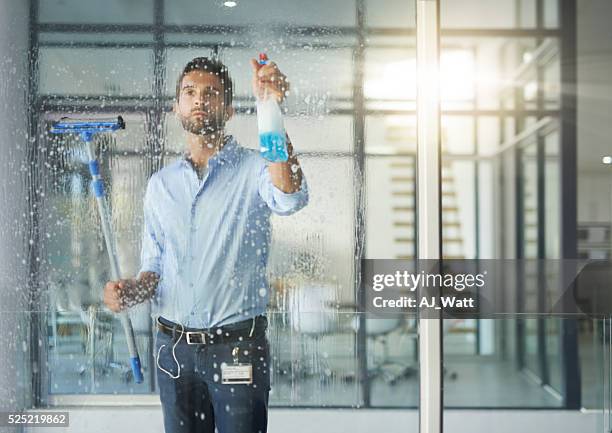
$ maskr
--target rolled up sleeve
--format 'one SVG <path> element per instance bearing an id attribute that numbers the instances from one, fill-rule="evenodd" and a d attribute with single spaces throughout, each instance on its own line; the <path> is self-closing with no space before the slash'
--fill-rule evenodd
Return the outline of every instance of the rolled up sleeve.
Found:
<path id="1" fill-rule="evenodd" d="M 143 230 L 141 252 L 141 265 L 139 273 L 146 272 L 153 272 L 161 276 L 161 258 L 163 250 L 163 233 L 153 205 L 152 199 L 155 195 L 155 180 L 153 176 L 148 183 L 145 195 L 143 207 L 144 218 L 143 223 Z"/>
<path id="2" fill-rule="evenodd" d="M 308 188 L 305 175 L 302 171 L 302 178 L 299 190 L 291 193 L 284 192 L 275 186 L 272 181 L 268 166 L 264 165 L 260 172 L 259 179 L 259 192 L 260 196 L 266 203 L 273 213 L 284 216 L 293 214 L 307 205 L 309 200 Z"/>

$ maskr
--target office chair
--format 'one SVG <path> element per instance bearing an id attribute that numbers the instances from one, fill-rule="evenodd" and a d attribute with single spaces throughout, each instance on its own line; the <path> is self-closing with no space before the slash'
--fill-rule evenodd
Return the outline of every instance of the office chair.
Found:
<path id="1" fill-rule="evenodd" d="M 334 285 L 323 283 L 307 283 L 302 286 L 296 287 L 289 292 L 290 321 L 292 329 L 305 337 L 305 341 L 312 346 L 312 350 L 306 350 L 308 355 L 306 364 L 293 365 L 293 371 L 303 376 L 318 377 L 322 382 L 331 377 L 332 371 L 326 358 L 321 352 L 321 343 L 322 337 L 332 334 L 338 330 L 338 315 L 336 309 L 331 306 L 335 297 L 337 289 Z"/>
<path id="2" fill-rule="evenodd" d="M 382 348 L 382 354 L 379 362 L 376 362 L 374 355 L 374 350 L 368 349 L 368 376 L 371 378 L 381 377 L 386 382 L 391 385 L 395 385 L 400 380 L 418 373 L 418 365 L 414 362 L 410 363 L 391 360 L 389 352 L 389 338 L 392 333 L 396 331 L 403 331 L 402 336 L 410 336 L 412 339 L 417 337 L 415 325 L 409 326 L 403 316 L 399 315 L 385 315 L 385 317 L 377 318 L 365 318 L 365 322 L 366 336 L 371 343 L 368 347 L 373 348 L 378 343 Z M 354 332 L 359 332 L 360 326 L 360 322 L 359 317 L 355 317 L 352 322 L 352 328 Z"/>

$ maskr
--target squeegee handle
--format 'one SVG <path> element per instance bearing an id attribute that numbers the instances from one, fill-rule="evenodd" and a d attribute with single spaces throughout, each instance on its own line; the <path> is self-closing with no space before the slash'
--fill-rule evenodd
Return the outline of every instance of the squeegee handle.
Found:
<path id="1" fill-rule="evenodd" d="M 117 253 L 111 224 L 110 213 L 106 199 L 104 185 L 100 174 L 98 161 L 96 160 L 91 147 L 91 142 L 86 140 L 87 150 L 90 159 L 89 168 L 92 179 L 92 187 L 97 203 L 104 237 L 110 263 L 111 277 L 115 282 L 120 279 L 120 272 Z M 140 360 L 135 342 L 133 327 L 127 311 L 123 311 L 119 314 L 121 323 L 123 327 L 128 347 L 130 358 L 130 362 L 134 377 L 135 383 L 143 383 L 143 377 Z"/>

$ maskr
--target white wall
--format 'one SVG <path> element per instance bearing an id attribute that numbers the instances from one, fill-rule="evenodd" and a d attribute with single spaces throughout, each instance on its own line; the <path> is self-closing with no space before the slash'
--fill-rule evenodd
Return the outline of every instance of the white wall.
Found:
<path id="1" fill-rule="evenodd" d="M 0 187 L 0 348 L 0 411 L 24 406 L 26 396 L 23 386 L 29 378 L 29 374 L 24 368 L 27 345 L 24 350 L 23 314 L 14 313 L 25 308 L 24 297 L 24 282 L 25 266 L 22 262 L 25 258 L 25 196 L 23 164 L 25 152 L 27 68 L 26 70 L 28 39 L 28 1 L 8 0 L 0 0 Z M 21 330 L 16 329 L 17 322 L 22 324 Z"/>

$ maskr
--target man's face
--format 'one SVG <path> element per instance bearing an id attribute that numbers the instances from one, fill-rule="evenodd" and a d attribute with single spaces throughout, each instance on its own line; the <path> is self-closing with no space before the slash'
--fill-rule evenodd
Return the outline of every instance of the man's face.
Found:
<path id="1" fill-rule="evenodd" d="M 185 130 L 191 133 L 200 135 L 211 134 L 221 131 L 233 113 L 232 107 L 225 107 L 224 100 L 224 86 L 217 75 L 201 71 L 191 71 L 183 77 L 180 88 L 179 99 L 174 105 L 174 111 L 178 116 Z"/>

